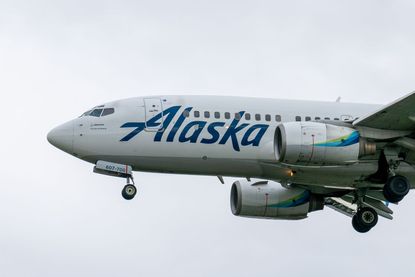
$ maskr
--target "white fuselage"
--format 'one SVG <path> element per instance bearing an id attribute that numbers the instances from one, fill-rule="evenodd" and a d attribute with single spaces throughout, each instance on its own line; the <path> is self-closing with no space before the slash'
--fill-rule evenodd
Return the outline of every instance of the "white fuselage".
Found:
<path id="1" fill-rule="evenodd" d="M 98 117 L 90 115 L 80 117 L 56 128 L 50 135 L 50 141 L 57 137 L 63 138 L 54 144 L 59 148 L 81 159 L 94 163 L 100 160 L 130 165 L 137 171 L 227 176 L 252 177 L 312 185 L 343 186 L 351 186 L 360 179 L 376 171 L 377 161 L 366 161 L 353 165 L 337 167 L 299 168 L 292 177 L 291 169 L 276 162 L 274 140 L 275 130 L 278 125 L 284 122 L 315 120 L 345 121 L 363 116 L 376 110 L 380 106 L 374 105 L 328 102 L 279 100 L 272 99 L 211 96 L 151 96 L 115 101 L 94 109 L 114 109 L 113 113 Z M 403 168 L 407 175 L 413 176 L 412 170 Z M 71 138 L 64 137 L 71 133 Z"/>

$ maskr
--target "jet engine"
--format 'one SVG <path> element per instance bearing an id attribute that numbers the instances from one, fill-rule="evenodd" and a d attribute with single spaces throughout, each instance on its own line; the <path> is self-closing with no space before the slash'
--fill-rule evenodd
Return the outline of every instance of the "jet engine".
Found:
<path id="1" fill-rule="evenodd" d="M 233 183 L 231 190 L 231 195 L 230 200 L 232 213 L 237 216 L 256 217 L 260 218 L 283 219 L 289 219 L 293 220 L 306 218 L 308 213 L 314 211 L 324 209 L 324 198 L 313 194 L 307 190 L 295 187 L 284 188 L 277 182 L 260 180 L 252 181 L 240 180 Z"/>
<path id="2" fill-rule="evenodd" d="M 313 122 L 291 122 L 282 124 L 277 127 L 275 134 L 275 150 L 276 158 L 279 162 L 296 165 L 314 166 L 331 165 L 345 165 L 357 162 L 361 156 L 372 155 L 376 153 L 376 144 L 372 143 L 361 137 L 358 131 L 349 127 Z"/>

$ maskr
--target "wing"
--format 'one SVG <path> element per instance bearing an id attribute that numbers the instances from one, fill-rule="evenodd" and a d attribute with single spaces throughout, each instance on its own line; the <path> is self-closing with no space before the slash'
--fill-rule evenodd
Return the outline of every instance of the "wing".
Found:
<path id="1" fill-rule="evenodd" d="M 362 206 L 370 207 L 376 210 L 379 216 L 392 220 L 394 218 L 392 217 L 393 211 L 387 206 L 389 205 L 385 204 L 386 200 L 383 195 L 381 191 L 368 191 L 362 202 Z M 356 214 L 357 206 L 354 202 L 354 196 L 352 192 L 341 197 L 329 197 L 325 198 L 325 206 L 329 207 L 338 212 L 351 217 Z"/>
<path id="2" fill-rule="evenodd" d="M 401 98 L 373 113 L 358 119 L 352 123 L 357 127 L 366 127 L 378 129 L 401 131 L 411 131 L 415 130 L 415 92 L 413 92 L 408 95 Z"/>

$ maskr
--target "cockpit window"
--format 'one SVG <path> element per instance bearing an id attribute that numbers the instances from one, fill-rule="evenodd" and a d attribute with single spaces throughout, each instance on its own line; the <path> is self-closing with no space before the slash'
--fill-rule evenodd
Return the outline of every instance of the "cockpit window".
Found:
<path id="1" fill-rule="evenodd" d="M 109 115 L 114 113 L 114 108 L 105 108 L 103 111 L 101 116 L 104 116 Z"/>
<path id="2" fill-rule="evenodd" d="M 88 116 L 99 117 L 106 116 L 114 113 L 115 111 L 115 109 L 113 108 L 105 108 L 104 110 L 103 106 L 98 106 L 82 114 L 80 117 Z"/>
<path id="3" fill-rule="evenodd" d="M 88 110 L 87 112 L 83 113 L 80 117 L 88 116 L 92 111 L 93 110 Z"/>
<path id="4" fill-rule="evenodd" d="M 102 113 L 103 109 L 94 109 L 90 114 L 90 116 L 96 117 L 100 117 L 101 113 Z"/>

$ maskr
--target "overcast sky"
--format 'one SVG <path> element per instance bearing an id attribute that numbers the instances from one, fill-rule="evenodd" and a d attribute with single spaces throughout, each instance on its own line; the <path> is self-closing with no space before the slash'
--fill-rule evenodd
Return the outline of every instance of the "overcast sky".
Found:
<path id="1" fill-rule="evenodd" d="M 387 103 L 415 89 L 415 1 L 294 1 L 216 1 L 104 1 L 100 0 L 42 1 L 0 0 L 0 81 L 2 130 L 1 134 L 0 215 L 0 276 L 181 276 L 354 276 L 409 276 L 415 272 L 413 258 L 415 193 L 410 194 L 398 207 L 393 207 L 395 219 L 390 222 L 382 218 L 372 231 L 364 235 L 354 232 L 350 219 L 329 209 L 311 214 L 308 219 L 296 222 L 247 219 L 232 216 L 229 205 L 230 177 L 224 186 L 214 177 L 135 173 L 140 192 L 133 201 L 124 201 L 120 194 L 125 180 L 93 174 L 91 165 L 66 154 L 48 144 L 46 134 L 52 128 L 79 115 L 90 107 L 116 99 L 153 94 L 212 94 L 322 100 L 334 101 L 339 95 L 346 102 Z"/>

